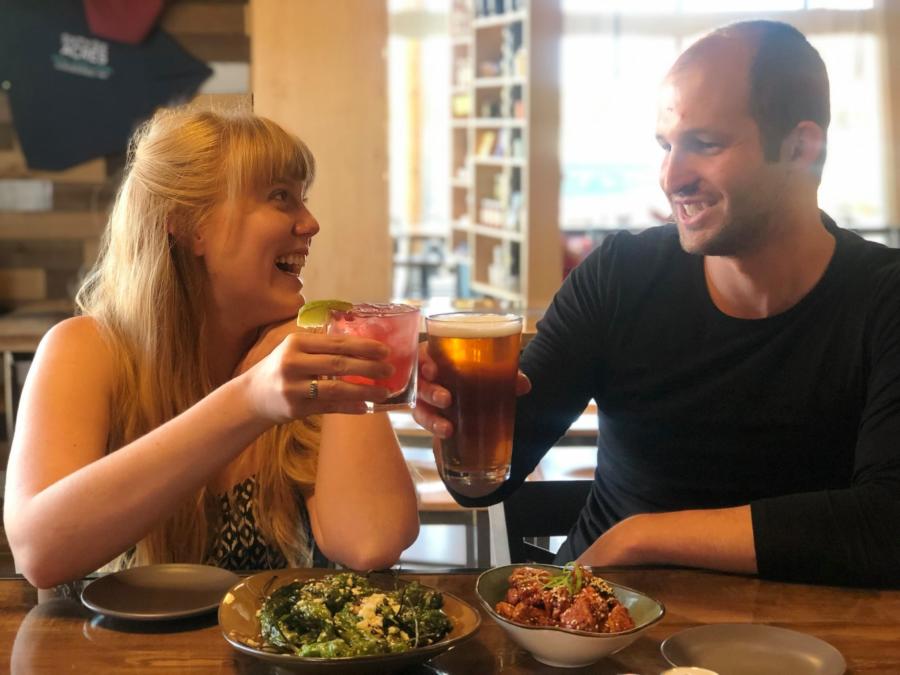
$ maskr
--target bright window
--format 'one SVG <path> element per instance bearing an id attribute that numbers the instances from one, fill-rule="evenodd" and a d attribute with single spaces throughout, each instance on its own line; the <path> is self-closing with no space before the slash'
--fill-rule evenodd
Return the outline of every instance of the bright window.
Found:
<path id="1" fill-rule="evenodd" d="M 395 35 L 390 37 L 388 44 L 389 93 L 390 207 L 391 223 L 396 227 L 414 227 L 446 222 L 449 198 L 449 92 L 450 50 L 448 37 L 445 33 L 416 39 Z"/>
<path id="2" fill-rule="evenodd" d="M 887 214 L 879 46 L 871 18 L 872 1 L 845 0 L 679 0 L 633 3 L 623 0 L 563 0 L 564 30 L 561 47 L 561 158 L 563 177 L 561 200 L 561 225 L 568 230 L 647 227 L 668 216 L 668 206 L 656 181 L 661 153 L 654 139 L 657 86 L 673 61 L 686 46 L 710 29 L 731 21 L 753 17 L 787 20 L 804 32 L 825 60 L 831 83 L 832 113 L 828 155 L 820 195 L 820 205 L 843 225 L 859 228 L 879 228 L 887 225 Z M 805 27 L 806 9 L 832 10 Z"/>

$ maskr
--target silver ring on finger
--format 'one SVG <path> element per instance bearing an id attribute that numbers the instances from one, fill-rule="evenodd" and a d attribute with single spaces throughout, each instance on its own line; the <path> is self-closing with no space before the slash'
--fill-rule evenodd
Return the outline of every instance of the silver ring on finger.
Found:
<path id="1" fill-rule="evenodd" d="M 319 396 L 319 383 L 318 379 L 312 379 L 309 384 L 308 398 L 312 400 L 317 400 Z"/>

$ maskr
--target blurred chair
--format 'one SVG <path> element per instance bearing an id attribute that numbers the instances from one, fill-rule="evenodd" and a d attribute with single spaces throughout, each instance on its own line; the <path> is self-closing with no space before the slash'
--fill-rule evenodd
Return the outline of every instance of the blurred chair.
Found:
<path id="1" fill-rule="evenodd" d="M 491 536 L 491 556 L 493 565 L 531 562 L 552 563 L 556 554 L 546 547 L 550 537 L 567 535 L 587 500 L 593 480 L 553 480 L 549 481 L 526 481 L 502 503 L 490 506 L 488 510 Z"/>
<path id="2" fill-rule="evenodd" d="M 449 567 L 486 568 L 490 566 L 490 532 L 486 508 L 473 509 L 465 508 L 456 503 L 439 477 L 431 449 L 422 447 L 403 446 L 402 450 L 414 481 L 419 502 L 420 538 L 411 550 L 405 551 L 400 562 L 407 568 L 424 567 Z M 452 562 L 447 556 L 450 542 L 432 538 L 440 532 L 428 526 L 463 527 L 464 559 Z M 423 552 L 429 553 L 427 560 L 420 557 Z M 393 420 L 397 413 L 391 413 Z"/>
<path id="3" fill-rule="evenodd" d="M 444 264 L 444 251 L 447 232 L 443 230 L 437 231 L 430 229 L 397 229 L 391 231 L 394 244 L 393 264 L 394 268 L 394 295 L 398 297 L 427 299 L 431 297 L 430 280 Z"/>
<path id="4" fill-rule="evenodd" d="M 3 384 L 5 400 L 6 432 L 7 438 L 11 440 L 14 430 L 15 420 L 24 381 L 34 356 L 33 352 L 24 352 L 4 351 L 3 356 L 3 365 L 4 369 Z"/>
<path id="5" fill-rule="evenodd" d="M 4 373 L 3 378 L 6 440 L 0 451 L 0 482 L 6 483 L 5 471 L 8 449 L 14 430 L 15 419 L 24 380 L 33 359 L 33 352 L 20 352 L 4 351 L 2 356 Z M 0 524 L 0 575 L 8 575 L 20 572 L 15 565 L 4 530 Z M 0 493 L 0 517 L 3 510 L 3 495 Z"/>

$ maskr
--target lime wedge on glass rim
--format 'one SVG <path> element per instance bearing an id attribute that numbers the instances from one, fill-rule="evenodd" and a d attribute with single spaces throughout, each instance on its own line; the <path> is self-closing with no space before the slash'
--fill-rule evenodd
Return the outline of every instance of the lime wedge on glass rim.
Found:
<path id="1" fill-rule="evenodd" d="M 330 310 L 335 309 L 346 311 L 352 309 L 353 304 L 345 301 L 330 299 L 332 300 L 318 300 L 306 303 L 299 309 L 297 320 L 297 326 L 308 328 L 322 326 L 327 322 Z"/>

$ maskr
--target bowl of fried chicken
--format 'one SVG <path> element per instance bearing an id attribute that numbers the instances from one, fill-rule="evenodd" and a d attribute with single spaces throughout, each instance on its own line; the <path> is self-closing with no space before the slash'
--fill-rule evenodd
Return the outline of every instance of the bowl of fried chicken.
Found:
<path id="1" fill-rule="evenodd" d="M 630 645 L 647 628 L 661 619 L 666 612 L 662 603 L 638 591 L 605 580 L 594 574 L 591 568 L 573 562 L 562 567 L 547 565 L 509 565 L 492 568 L 481 574 L 476 583 L 476 594 L 487 612 L 515 642 L 542 663 L 557 667 L 579 667 L 591 664 Z"/>

